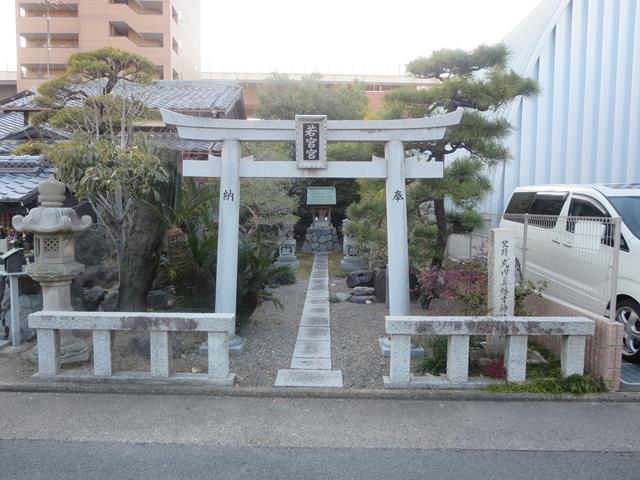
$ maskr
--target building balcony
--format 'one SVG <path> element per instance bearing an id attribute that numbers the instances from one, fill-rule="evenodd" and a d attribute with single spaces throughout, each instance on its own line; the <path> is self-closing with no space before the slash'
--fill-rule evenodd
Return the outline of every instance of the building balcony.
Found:
<path id="1" fill-rule="evenodd" d="M 20 48 L 79 48 L 79 35 L 76 33 L 52 33 L 48 35 L 45 33 L 22 33 L 20 36 Z"/>
<path id="2" fill-rule="evenodd" d="M 109 0 L 109 3 L 115 5 L 125 5 L 138 15 L 163 15 L 163 2 L 161 1 L 130 0 Z"/>
<path id="3" fill-rule="evenodd" d="M 48 69 L 46 64 L 22 64 L 20 67 L 20 79 L 35 80 L 47 80 L 61 75 L 66 72 L 66 64 L 49 64 Z"/>
<path id="4" fill-rule="evenodd" d="M 78 17 L 78 0 L 59 0 L 54 2 L 33 1 L 29 2 L 20 2 L 18 6 L 18 17 L 44 17 L 48 16 L 53 18 L 64 17 Z"/>
<path id="5" fill-rule="evenodd" d="M 123 22 L 110 22 L 109 27 L 111 37 L 125 37 L 127 38 L 138 47 L 149 48 L 160 48 L 164 46 L 162 33 L 139 33 L 134 30 L 127 24 Z"/>

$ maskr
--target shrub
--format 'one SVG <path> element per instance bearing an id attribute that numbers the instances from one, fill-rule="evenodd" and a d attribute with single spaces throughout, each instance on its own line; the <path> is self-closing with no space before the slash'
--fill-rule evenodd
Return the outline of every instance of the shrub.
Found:
<path id="1" fill-rule="evenodd" d="M 490 360 L 488 364 L 484 367 L 484 373 L 489 377 L 495 379 L 506 378 L 507 371 L 504 365 L 504 361 L 503 357 L 498 357 L 500 358 Z"/>
<path id="2" fill-rule="evenodd" d="M 484 387 L 485 390 L 497 393 L 522 393 L 526 392 L 531 393 L 556 394 L 571 394 L 578 395 L 607 392 L 607 388 L 602 379 L 595 379 L 587 375 L 573 375 L 565 378 L 537 378 L 521 383 L 517 383 L 495 384 Z"/>
<path id="3" fill-rule="evenodd" d="M 416 373 L 423 375 L 429 374 L 434 375 L 439 375 L 446 372 L 447 358 L 447 349 L 448 343 L 446 337 L 439 336 L 428 339 L 426 343 L 432 350 L 432 356 L 425 356 L 417 366 L 416 369 Z"/>
<path id="4" fill-rule="evenodd" d="M 271 281 L 270 286 L 274 287 L 279 286 L 295 284 L 296 282 L 296 276 L 294 271 L 290 267 L 285 267 L 285 269 L 278 274 L 274 275 Z"/>

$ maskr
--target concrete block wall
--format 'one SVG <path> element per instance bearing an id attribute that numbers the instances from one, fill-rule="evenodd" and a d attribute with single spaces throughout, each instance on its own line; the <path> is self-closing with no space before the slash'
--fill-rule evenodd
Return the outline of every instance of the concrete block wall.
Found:
<path id="1" fill-rule="evenodd" d="M 623 325 L 594 314 L 586 314 L 546 298 L 532 296 L 525 300 L 525 306 L 532 314 L 548 316 L 580 316 L 589 318 L 595 321 L 595 334 L 591 337 L 587 337 L 585 356 L 585 373 L 595 377 L 601 378 L 611 385 L 612 391 L 618 391 L 620 387 L 621 365 L 621 349 L 623 333 Z M 534 336 L 529 337 L 547 348 L 556 355 L 560 356 L 561 344 L 561 337 L 551 336 L 541 337 Z"/>

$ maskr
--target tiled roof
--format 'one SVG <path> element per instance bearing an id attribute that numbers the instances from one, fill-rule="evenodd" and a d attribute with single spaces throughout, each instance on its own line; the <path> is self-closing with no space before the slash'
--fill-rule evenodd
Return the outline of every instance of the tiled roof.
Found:
<path id="1" fill-rule="evenodd" d="M 8 112 L 6 113 L 0 113 L 0 139 L 1 139 L 10 134 L 23 128 L 24 128 L 24 115 L 20 112 Z"/>
<path id="2" fill-rule="evenodd" d="M 0 156 L 0 203 L 6 203 L 27 202 L 37 194 L 37 187 L 39 183 L 45 180 L 54 174 L 55 170 L 50 166 L 45 158 L 41 156 Z"/>
<path id="3" fill-rule="evenodd" d="M 112 92 L 116 95 L 121 95 L 142 101 L 148 106 L 154 108 L 164 108 L 174 110 L 191 110 L 224 111 L 230 110 L 241 96 L 241 86 L 234 82 L 225 82 L 205 80 L 192 81 L 180 80 L 159 80 L 148 84 L 135 84 L 120 81 Z M 0 110 L 20 109 L 39 106 L 34 101 L 37 95 L 35 90 L 24 94 L 12 97 L 6 102 L 0 105 Z M 106 81 L 92 81 L 78 85 L 78 89 L 88 95 L 98 95 L 102 93 L 102 87 Z M 69 102 L 69 105 L 78 105 L 79 101 Z"/>
<path id="4" fill-rule="evenodd" d="M 206 152 L 210 151 L 213 152 L 221 152 L 221 142 L 215 142 L 213 143 L 205 141 L 189 140 L 182 139 L 175 133 L 153 133 L 148 136 L 149 139 L 179 151 Z"/>
<path id="5" fill-rule="evenodd" d="M 24 126 L 10 133 L 3 137 L 0 137 L 1 140 L 38 140 L 42 139 L 63 140 L 71 138 L 71 136 L 68 132 L 54 128 L 46 122 L 36 127 L 30 125 Z"/>

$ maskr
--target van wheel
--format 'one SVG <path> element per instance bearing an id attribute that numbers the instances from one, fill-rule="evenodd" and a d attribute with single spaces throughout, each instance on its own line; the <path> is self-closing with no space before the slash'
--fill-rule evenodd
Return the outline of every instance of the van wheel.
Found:
<path id="1" fill-rule="evenodd" d="M 624 360 L 634 363 L 640 363 L 640 304 L 632 299 L 624 299 L 619 302 L 617 306 L 616 317 L 616 321 L 622 323 L 624 327 L 622 355 Z"/>

